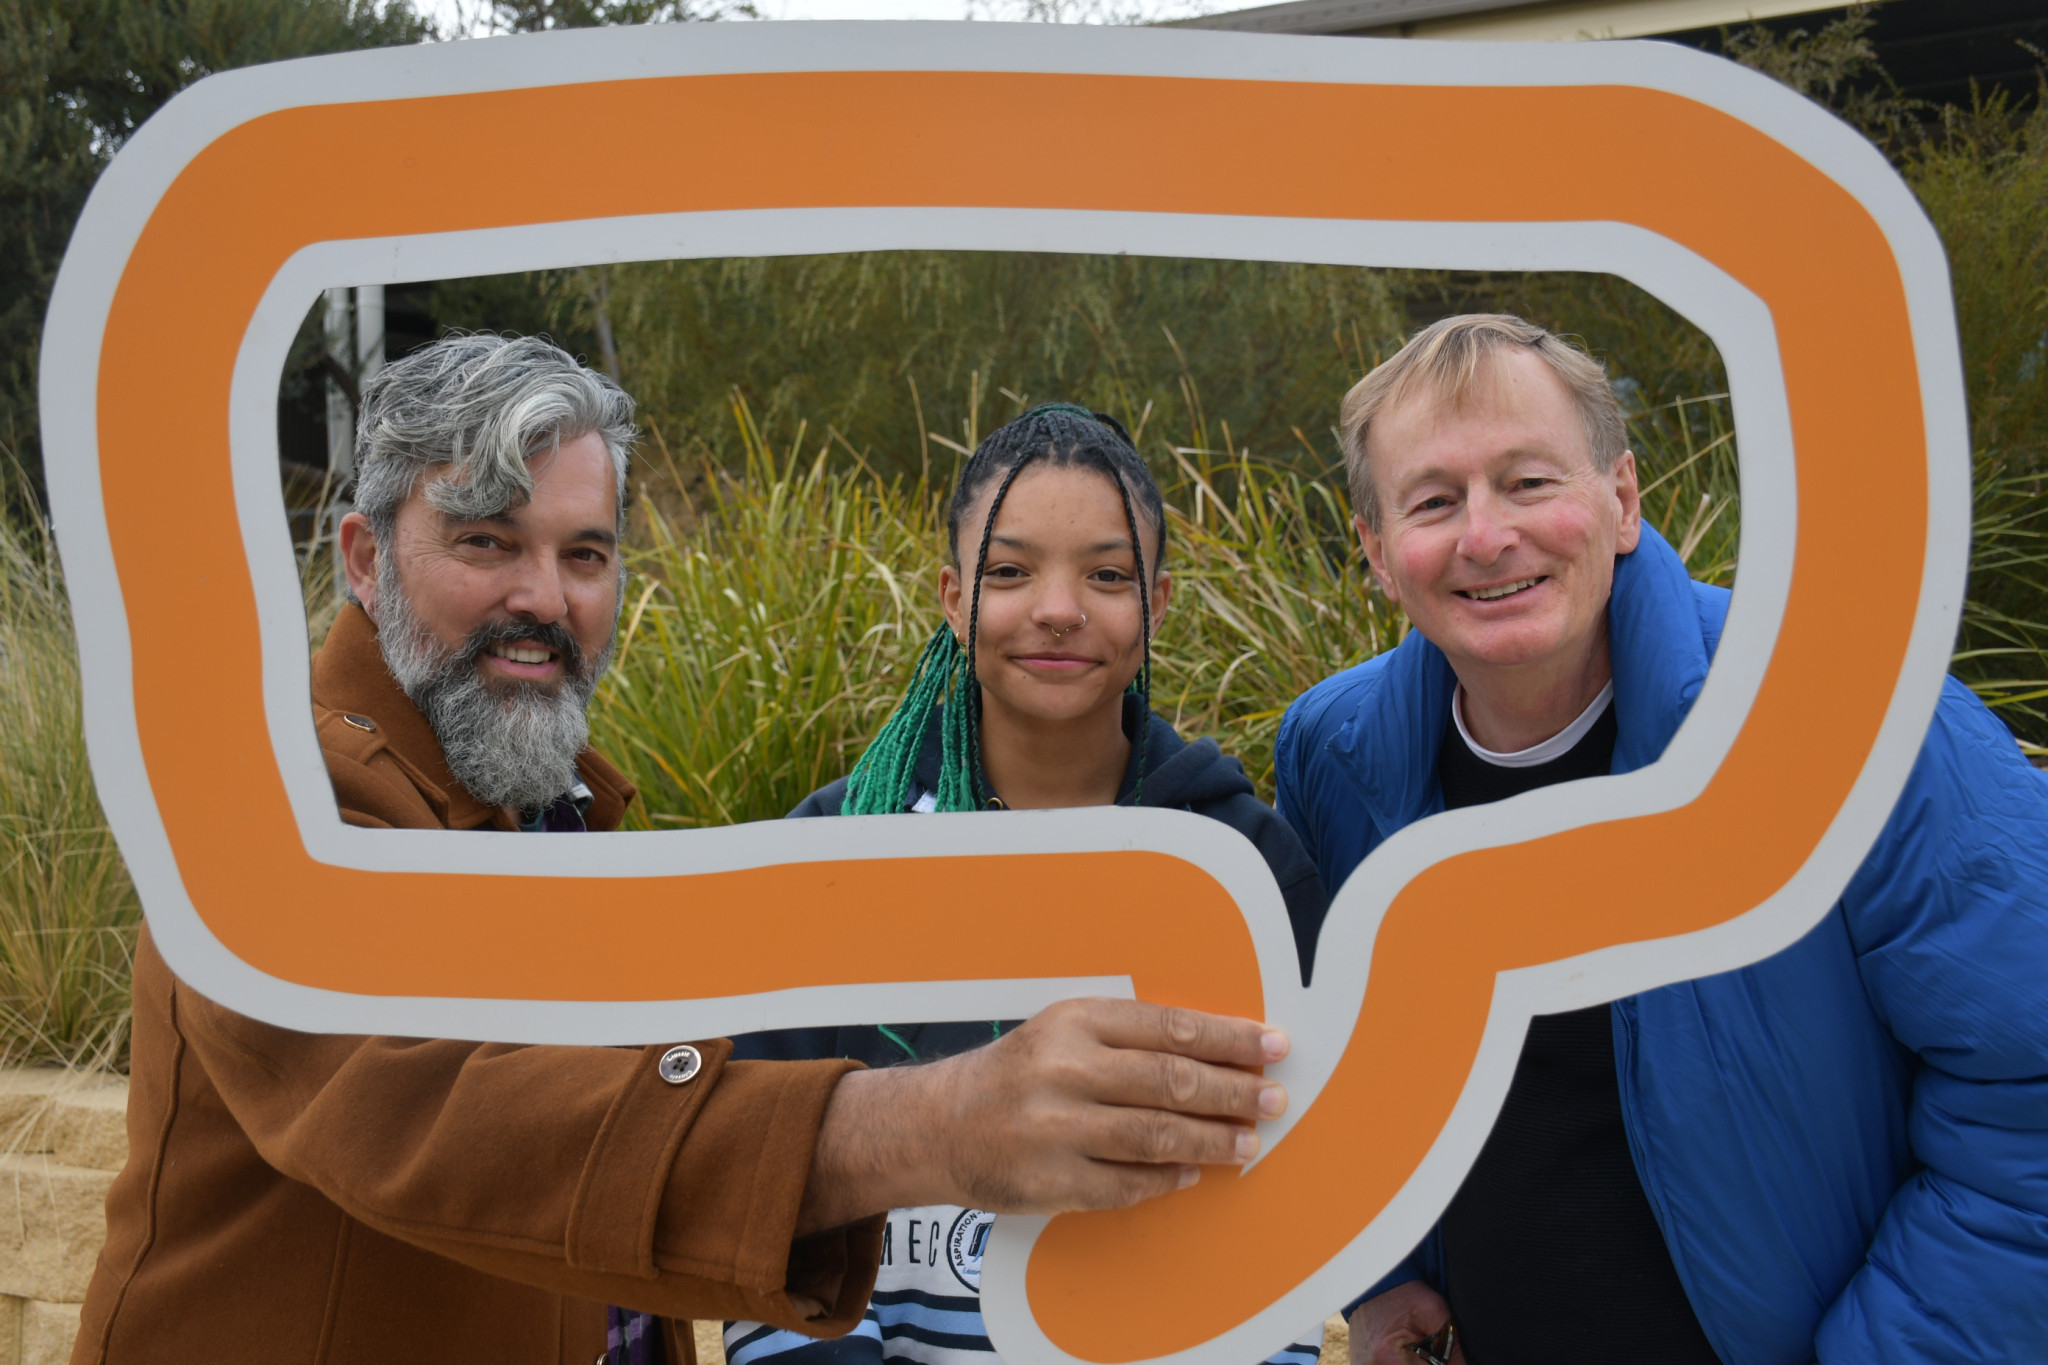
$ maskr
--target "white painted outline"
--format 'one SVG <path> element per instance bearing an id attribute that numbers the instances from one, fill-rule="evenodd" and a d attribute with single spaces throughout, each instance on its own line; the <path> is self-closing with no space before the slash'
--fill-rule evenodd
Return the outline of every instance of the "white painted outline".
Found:
<path id="1" fill-rule="evenodd" d="M 1741 966 L 1795 942 L 1833 903 L 1888 815 L 1934 708 L 1961 604 L 1969 526 L 1969 459 L 1958 351 L 1944 253 L 1910 194 L 1869 144 L 1802 98 L 1726 63 L 1664 44 L 1456 44 L 979 24 L 778 24 L 574 32 L 317 58 L 227 73 L 182 93 L 132 139 L 95 188 L 56 284 L 46 326 L 41 395 L 50 488 L 79 627 L 89 744 L 101 795 L 165 956 L 189 982 L 251 1014 L 295 1027 L 585 1042 L 693 1036 L 769 1025 L 1020 1014 L 1067 993 L 1130 990 L 1128 979 L 896 984 L 638 1004 L 367 998 L 282 983 L 238 961 L 210 935 L 185 896 L 143 766 L 133 707 L 130 646 L 100 495 L 95 416 L 100 345 L 115 287 L 150 212 L 191 158 L 236 125 L 274 110 L 320 104 L 657 76 L 773 71 L 968 70 L 1457 86 L 1634 85 L 1688 96 L 1746 122 L 1803 157 L 1855 197 L 1888 237 L 1906 288 L 1927 430 L 1931 524 L 1914 631 L 1880 736 L 1848 799 L 1807 863 L 1776 896 L 1737 919 L 1692 935 L 1624 945 L 1501 976 L 1480 1057 L 1442 1137 L 1391 1206 L 1320 1272 L 1234 1329 L 1164 1361 L 1224 1365 L 1260 1358 L 1376 1277 L 1424 1233 L 1476 1154 L 1507 1087 L 1526 1019 Z M 1606 270 L 1633 280 L 1704 327 L 1728 363 L 1742 457 L 1742 581 L 1707 688 L 1662 760 L 1634 774 L 1421 822 L 1386 842 L 1335 898 L 1318 957 L 1327 965 L 1314 992 L 1295 987 L 1292 943 L 1272 880 L 1251 848 L 1186 813 L 1118 810 L 902 821 L 862 819 L 538 842 L 494 835 L 352 831 L 336 818 L 307 713 L 303 621 L 292 582 L 256 573 L 268 721 L 302 834 L 313 857 L 356 868 L 581 876 L 681 874 L 813 859 L 1148 848 L 1180 857 L 1214 874 L 1246 912 L 1274 1020 L 1293 1030 L 1297 1054 L 1278 1070 L 1306 1113 L 1356 1019 L 1377 926 L 1399 888 L 1453 853 L 1536 838 L 1581 824 L 1674 809 L 1702 791 L 1744 720 L 1774 643 L 1791 576 L 1792 448 L 1773 328 L 1762 303 L 1701 259 L 1646 230 L 1614 224 L 1429 225 L 1017 210 L 875 209 L 676 215 L 307 247 L 280 271 L 245 337 L 230 405 L 236 494 L 252 563 L 289 564 L 278 498 L 272 398 L 290 333 L 318 287 L 618 260 L 911 247 L 1092 251 L 1389 265 Z M 1013 1365 L 1070 1360 L 1031 1321 L 1022 1275 L 1042 1219 L 1003 1219 L 985 1264 L 985 1314 Z"/>

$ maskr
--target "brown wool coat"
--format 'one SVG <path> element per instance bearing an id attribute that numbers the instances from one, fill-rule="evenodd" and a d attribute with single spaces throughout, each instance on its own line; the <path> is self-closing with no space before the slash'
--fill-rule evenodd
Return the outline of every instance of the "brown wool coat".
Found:
<path id="1" fill-rule="evenodd" d="M 109 1234 L 88 1294 L 72 1365 L 189 1362 L 211 1365 L 392 1365 L 411 1361 L 589 1365 L 602 1352 L 605 1302 L 681 1318 L 750 1318 L 832 1336 L 858 1323 L 876 1272 L 880 1221 L 797 1239 L 794 1224 L 825 1102 L 847 1062 L 729 1063 L 724 1040 L 700 1044 L 705 1064 L 695 1081 L 671 1087 L 655 1071 L 661 1050 L 484 1045 L 460 1041 L 301 1034 L 260 1023 L 203 998 L 172 976 L 145 932 L 136 959 L 129 1162 L 108 1196 Z M 385 672 L 368 617 L 348 607 L 312 667 L 316 723 L 345 820 L 358 825 L 409 828 L 510 828 L 505 811 L 482 806 L 454 781 L 426 722 Z M 593 794 L 592 828 L 615 827 L 634 791 L 607 762 L 587 750 L 578 765 Z M 687 1359 L 687 1329 L 671 1337 L 672 1360 Z M 827 1305 L 825 1316 L 807 1320 L 799 1298 Z"/>

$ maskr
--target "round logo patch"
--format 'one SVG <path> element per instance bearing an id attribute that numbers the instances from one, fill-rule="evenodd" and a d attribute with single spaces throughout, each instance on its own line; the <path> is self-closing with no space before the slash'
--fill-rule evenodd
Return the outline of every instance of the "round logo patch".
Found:
<path id="1" fill-rule="evenodd" d="M 979 1293 L 983 1255 L 995 1220 L 995 1214 L 973 1209 L 964 1209 L 953 1222 L 947 1244 L 949 1266 L 956 1277 L 968 1289 Z"/>

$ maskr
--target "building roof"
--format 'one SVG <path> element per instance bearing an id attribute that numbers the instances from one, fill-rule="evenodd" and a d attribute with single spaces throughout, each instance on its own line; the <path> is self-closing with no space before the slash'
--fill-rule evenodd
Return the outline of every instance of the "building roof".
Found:
<path id="1" fill-rule="evenodd" d="M 1805 0 L 1291 0 L 1178 21 L 1179 26 L 1284 34 L 1535 41 L 1622 38 L 1662 38 L 1717 52 L 1724 31 L 1753 23 L 1781 31 L 1799 28 L 1810 32 L 1850 12 L 1848 7 Z M 1973 89 L 2003 88 L 2020 99 L 2035 95 L 2048 42 L 2048 0 L 1894 0 L 1869 7 L 1871 39 L 1879 64 L 1905 95 L 1940 103 L 1969 104 Z"/>
<path id="2" fill-rule="evenodd" d="M 1294 0 L 1178 21 L 1181 26 L 1279 33 L 1544 40 L 1549 39 L 1631 37 L 1749 22 L 1791 14 L 1837 8 L 1814 0 Z"/>

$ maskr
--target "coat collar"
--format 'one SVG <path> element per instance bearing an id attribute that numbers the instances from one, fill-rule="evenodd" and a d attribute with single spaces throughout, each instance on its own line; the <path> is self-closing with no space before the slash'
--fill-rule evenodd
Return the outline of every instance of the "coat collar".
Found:
<path id="1" fill-rule="evenodd" d="M 1373 662 L 1382 664 L 1358 698 L 1353 714 L 1341 725 L 1329 748 L 1356 789 L 1376 830 L 1375 842 L 1414 820 L 1442 810 L 1436 760 L 1447 723 L 1455 676 L 1443 652 L 1411 628 L 1398 647 Z"/>
<path id="2" fill-rule="evenodd" d="M 1204 767 L 1222 757 L 1214 740 L 1199 740 L 1195 746 L 1188 745 L 1169 722 L 1151 711 L 1145 698 L 1126 692 L 1121 699 L 1121 726 L 1126 739 L 1134 741 L 1114 804 L 1125 805 L 1137 788 L 1140 754 L 1146 755 L 1145 775 L 1148 780 L 1171 760 L 1191 748 L 1200 749 L 1204 744 L 1215 753 L 1203 756 Z M 942 773 L 944 704 L 932 708 L 912 776 L 917 788 L 912 802 L 937 794 Z M 1137 743 L 1141 725 L 1147 728 L 1149 747 Z M 1159 805 L 1156 787 L 1141 804 Z M 1244 792 L 1254 791 L 1248 779 L 1241 779 Z"/>
<path id="3" fill-rule="evenodd" d="M 461 786 L 449 769 L 440 744 L 429 723 L 394 680 L 384 663 L 374 624 L 360 606 L 351 602 L 341 610 L 324 644 L 312 659 L 312 699 L 316 708 L 364 716 L 375 722 L 385 746 L 448 829 L 518 828 L 511 811 L 484 805 Z M 585 818 L 590 830 L 616 829 L 636 791 L 632 784 L 598 753 L 586 747 L 577 758 L 577 771 L 594 796 Z"/>
<path id="4" fill-rule="evenodd" d="M 1618 733 L 1611 771 L 1617 774 L 1634 771 L 1655 762 L 1662 754 L 1699 695 L 1711 663 L 1711 642 L 1700 604 L 1701 586 L 1692 580 L 1677 553 L 1659 533 L 1645 521 L 1637 551 L 1618 559 L 1608 617 Z M 1711 637 L 1718 641 L 1717 623 Z"/>
<path id="5" fill-rule="evenodd" d="M 1673 547 L 1645 522 L 1637 550 L 1618 558 L 1608 614 L 1618 733 L 1613 764 L 1616 774 L 1636 770 L 1659 757 L 1696 699 L 1709 667 L 1710 651 L 1692 581 Z M 1358 792 L 1381 836 L 1443 808 L 1436 766 L 1456 678 L 1443 652 L 1412 629 L 1399 646 L 1375 662 L 1382 665 L 1359 694 L 1352 714 L 1340 727 L 1329 748 Z"/>

